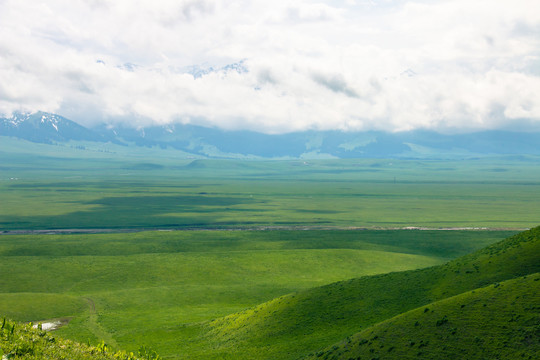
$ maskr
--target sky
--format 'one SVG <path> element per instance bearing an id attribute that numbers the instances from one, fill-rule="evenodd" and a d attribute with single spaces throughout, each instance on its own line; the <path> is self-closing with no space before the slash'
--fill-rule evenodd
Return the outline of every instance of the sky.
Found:
<path id="1" fill-rule="evenodd" d="M 268 133 L 334 129 L 346 131 L 386 130 L 391 132 L 426 129 L 449 133 L 499 129 L 540 132 L 540 0 L 435 0 L 425 1 L 369 0 L 299 1 L 233 0 L 0 0 L 0 113 L 44 111 L 62 115 L 87 126 L 105 122 L 139 127 L 180 122 L 238 130 L 251 130 Z"/>

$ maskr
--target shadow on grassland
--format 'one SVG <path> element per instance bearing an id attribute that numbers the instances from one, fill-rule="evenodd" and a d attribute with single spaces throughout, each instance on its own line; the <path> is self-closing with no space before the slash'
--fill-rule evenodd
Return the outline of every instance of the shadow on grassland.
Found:
<path id="1" fill-rule="evenodd" d="M 261 203 L 261 200 L 254 200 L 250 198 L 196 195 L 150 196 L 105 197 L 100 199 L 80 202 L 81 205 L 95 205 L 92 209 L 51 216 L 7 216 L 0 219 L 0 225 L 4 230 L 15 229 L 59 229 L 82 228 L 127 228 L 204 226 L 220 224 L 219 212 L 230 211 L 229 207 L 245 204 Z"/>

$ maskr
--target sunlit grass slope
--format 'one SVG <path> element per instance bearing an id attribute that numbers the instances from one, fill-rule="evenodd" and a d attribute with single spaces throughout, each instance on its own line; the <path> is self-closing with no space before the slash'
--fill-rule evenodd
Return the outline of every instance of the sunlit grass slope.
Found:
<path id="1" fill-rule="evenodd" d="M 412 310 L 371 327 L 325 350 L 312 355 L 308 359 L 337 360 L 362 359 L 472 359 L 538 359 L 540 352 L 540 272 L 527 276 L 505 281 L 474 290 Z"/>
<path id="2" fill-rule="evenodd" d="M 144 350 L 140 352 L 143 356 L 137 357 L 132 353 L 128 353 L 124 351 L 112 351 L 106 344 L 102 343 L 97 346 L 92 346 L 58 338 L 45 331 L 40 328 L 33 328 L 32 324 L 24 323 L 19 323 L 2 318 L 0 318 L 0 358 L 5 359 L 36 360 L 41 359 L 59 359 L 82 360 L 90 359 L 101 360 L 126 360 L 149 359 L 155 359 L 154 354 Z M 142 357 L 149 354 L 150 356 Z"/>
<path id="3" fill-rule="evenodd" d="M 102 340 L 115 347 L 133 351 L 144 345 L 152 347 L 163 356 L 174 357 L 191 356 L 190 347 L 202 327 L 194 325 L 240 311 L 289 293 L 346 279 L 392 271 L 399 271 L 437 265 L 495 242 L 515 232 L 479 231 L 328 231 L 198 231 L 148 232 L 121 234 L 49 235 L 0 235 L 0 314 L 21 321 L 35 321 L 56 318 L 72 318 L 68 325 L 58 330 L 58 335 L 85 342 L 97 343 Z"/>
<path id="4" fill-rule="evenodd" d="M 303 291 L 278 298 L 254 308 L 201 325 L 198 342 L 192 343 L 187 353 L 196 358 L 295 359 L 332 344 L 363 329 L 402 313 L 433 302 L 494 283 L 540 271 L 540 228 L 535 228 L 443 265 L 417 270 L 384 274 L 345 281 Z"/>

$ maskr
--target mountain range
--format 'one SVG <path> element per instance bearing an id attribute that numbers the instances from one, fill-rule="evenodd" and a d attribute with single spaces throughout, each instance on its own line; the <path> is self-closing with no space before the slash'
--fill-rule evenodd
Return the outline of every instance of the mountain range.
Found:
<path id="1" fill-rule="evenodd" d="M 364 132 L 324 131 L 308 131 L 280 134 L 267 134 L 251 131 L 234 131 L 177 123 L 160 126 L 153 126 L 134 128 L 123 125 L 102 124 L 89 128 L 56 114 L 37 112 L 35 113 L 15 113 L 10 117 L 0 118 L 0 136 L 9 136 L 37 143 L 56 144 L 75 142 L 92 142 L 127 147 L 143 147 L 176 150 L 199 157 L 249 159 L 283 159 L 300 158 L 304 159 L 329 158 L 401 158 L 454 159 L 504 155 L 540 155 L 540 133 L 514 132 L 499 130 L 462 134 L 443 134 L 432 131 L 422 130 L 399 132 L 368 131 Z"/>

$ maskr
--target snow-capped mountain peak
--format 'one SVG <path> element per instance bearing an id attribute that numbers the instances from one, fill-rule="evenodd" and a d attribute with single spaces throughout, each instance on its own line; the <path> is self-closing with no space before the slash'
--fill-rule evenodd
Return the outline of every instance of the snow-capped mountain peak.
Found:
<path id="1" fill-rule="evenodd" d="M 24 138 L 28 140 L 36 142 L 49 143 L 59 141 L 79 140 L 98 141 L 106 141 L 103 136 L 59 115 L 39 111 L 34 113 L 14 113 L 11 117 L 5 118 L 0 118 L 0 135 Z"/>
<path id="2" fill-rule="evenodd" d="M 50 124 L 57 132 L 59 131 L 58 126 L 58 125 L 61 121 L 61 120 L 57 115 L 45 113 L 42 113 L 41 120 L 40 122 L 43 124 Z"/>
<path id="3" fill-rule="evenodd" d="M 29 120 L 28 119 L 32 113 L 28 112 L 24 113 L 15 113 L 9 118 L 5 119 L 8 123 L 15 127 L 20 126 L 18 125 L 22 123 L 27 120 Z"/>

